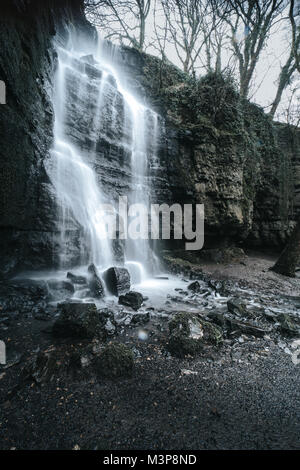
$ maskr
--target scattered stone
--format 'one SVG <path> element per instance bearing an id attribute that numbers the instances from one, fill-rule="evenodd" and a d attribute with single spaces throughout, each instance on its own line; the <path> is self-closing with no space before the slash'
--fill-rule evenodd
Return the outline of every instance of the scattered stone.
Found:
<path id="1" fill-rule="evenodd" d="M 103 329 L 104 320 L 97 310 L 95 304 L 91 303 L 63 303 L 59 305 L 60 315 L 53 326 L 52 332 L 55 337 L 69 337 L 81 339 L 85 338 L 90 339 L 98 336 L 103 337 L 104 327 Z"/>
<path id="2" fill-rule="evenodd" d="M 242 334 L 251 335 L 257 337 L 265 337 L 263 336 L 271 331 L 267 330 L 266 330 L 253 325 L 247 322 L 242 322 L 235 320 L 227 318 L 226 320 L 227 326 L 232 334 Z"/>
<path id="3" fill-rule="evenodd" d="M 103 273 L 103 278 L 107 288 L 110 293 L 116 296 L 120 296 L 120 295 L 129 291 L 130 289 L 130 274 L 126 268 L 112 267 Z"/>
<path id="4" fill-rule="evenodd" d="M 124 295 L 119 296 L 119 304 L 131 307 L 132 309 L 137 310 L 141 307 L 142 304 L 144 299 L 142 294 L 139 293 L 134 291 L 130 291 Z"/>
<path id="5" fill-rule="evenodd" d="M 154 279 L 159 280 L 167 280 L 170 278 L 166 276 L 154 276 Z"/>
<path id="6" fill-rule="evenodd" d="M 198 375 L 198 372 L 186 369 L 182 369 L 181 372 L 182 375 Z"/>
<path id="7" fill-rule="evenodd" d="M 210 279 L 208 282 L 209 287 L 215 291 L 216 292 L 223 296 L 225 296 L 229 295 L 229 290 L 227 285 L 227 281 L 225 281 Z"/>
<path id="8" fill-rule="evenodd" d="M 150 316 L 149 312 L 147 312 L 145 313 L 135 314 L 132 316 L 131 323 L 135 325 L 144 325 L 150 321 Z"/>
<path id="9" fill-rule="evenodd" d="M 270 321 L 271 322 L 276 322 L 277 320 L 277 315 L 274 313 L 267 310 L 264 310 L 263 314 L 266 320 Z"/>
<path id="10" fill-rule="evenodd" d="M 201 350 L 203 343 L 219 344 L 222 340 L 222 332 L 218 327 L 208 322 L 198 318 L 196 315 L 188 312 L 181 312 L 176 314 L 169 324 L 169 330 L 170 334 L 168 344 L 168 348 L 171 353 L 179 357 L 182 357 L 186 355 L 194 355 Z"/>
<path id="11" fill-rule="evenodd" d="M 96 366 L 97 370 L 102 376 L 110 378 L 115 378 L 125 376 L 130 376 L 132 373 L 134 365 L 134 358 L 132 350 L 123 344 L 117 343 L 111 343 L 106 346 L 99 356 L 96 361 Z"/>
<path id="12" fill-rule="evenodd" d="M 189 290 L 195 293 L 199 293 L 201 291 L 201 287 L 199 281 L 194 281 L 188 285 L 187 288 Z"/>
<path id="13" fill-rule="evenodd" d="M 242 334 L 255 336 L 258 337 L 264 337 L 264 335 L 270 332 L 270 330 L 266 330 L 258 327 L 248 322 L 242 322 L 228 317 L 223 314 L 225 313 L 217 312 L 211 312 L 206 316 L 210 319 L 224 330 L 225 330 L 232 335 L 242 335 Z"/>
<path id="14" fill-rule="evenodd" d="M 96 298 L 100 298 L 104 297 L 104 287 L 101 280 L 96 267 L 94 264 L 90 264 L 88 268 L 89 277 L 88 281 L 88 285 L 92 296 Z"/>
<path id="15" fill-rule="evenodd" d="M 277 318 L 277 319 L 280 323 L 280 325 L 279 329 L 283 335 L 285 335 L 289 337 L 295 337 L 300 336 L 300 332 L 299 329 L 293 321 L 288 314 L 281 313 Z"/>
<path id="16" fill-rule="evenodd" d="M 114 323 L 109 319 L 108 319 L 105 324 L 105 329 L 108 335 L 109 336 L 110 336 L 114 335 L 116 331 L 116 327 Z"/>
<path id="17" fill-rule="evenodd" d="M 247 306 L 246 306 L 245 302 L 238 298 L 232 298 L 227 301 L 227 307 L 229 312 L 235 315 L 243 316 L 247 316 L 248 314 Z"/>
<path id="18" fill-rule="evenodd" d="M 226 329 L 227 323 L 227 319 L 224 315 L 224 313 L 212 311 L 207 314 L 207 318 L 211 319 L 211 320 L 223 329 Z"/>
<path id="19" fill-rule="evenodd" d="M 86 285 L 87 283 L 87 279 L 83 276 L 74 275 L 73 273 L 69 272 L 67 273 L 67 277 L 73 284 L 82 285 Z"/>
<path id="20" fill-rule="evenodd" d="M 86 348 L 85 350 L 83 349 L 81 350 L 79 349 L 73 353 L 70 359 L 70 366 L 76 369 L 83 370 L 87 369 L 91 364 L 93 359 L 93 356 L 92 351 L 89 350 L 92 348 Z"/>

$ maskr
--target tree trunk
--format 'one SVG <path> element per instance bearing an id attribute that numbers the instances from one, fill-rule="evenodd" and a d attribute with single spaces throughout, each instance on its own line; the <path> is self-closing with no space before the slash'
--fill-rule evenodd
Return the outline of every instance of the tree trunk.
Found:
<path id="1" fill-rule="evenodd" d="M 282 67 L 279 78 L 279 82 L 275 99 L 272 105 L 270 112 L 270 115 L 273 119 L 277 110 L 277 109 L 282 97 L 282 94 L 296 68 L 295 65 L 292 65 L 293 57 L 291 53 L 285 65 Z"/>
<path id="2" fill-rule="evenodd" d="M 299 220 L 291 235 L 289 240 L 285 248 L 281 254 L 275 265 L 270 269 L 276 272 L 290 277 L 295 277 L 295 272 L 296 268 L 299 263 L 300 259 L 300 220 Z"/>

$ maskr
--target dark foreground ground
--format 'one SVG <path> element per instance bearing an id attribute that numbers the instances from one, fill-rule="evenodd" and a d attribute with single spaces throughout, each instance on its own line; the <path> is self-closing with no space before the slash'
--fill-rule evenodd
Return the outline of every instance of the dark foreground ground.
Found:
<path id="1" fill-rule="evenodd" d="M 43 385 L 38 385 L 32 378 L 24 377 L 22 371 L 26 357 L 39 347 L 43 349 L 54 346 L 53 339 L 47 331 L 47 323 L 29 318 L 2 331 L 2 336 L 11 346 L 10 367 L 0 369 L 0 449 L 103 449 L 107 450 L 124 449 L 168 450 L 211 449 L 300 449 L 300 365 L 295 365 L 287 351 L 290 342 L 273 336 L 258 338 L 243 336 L 233 341 L 228 340 L 218 347 L 209 347 L 195 358 L 179 359 L 171 356 L 165 349 L 163 336 L 154 333 L 147 342 L 142 342 L 134 335 L 124 336 L 122 340 L 133 348 L 135 353 L 135 368 L 131 378 L 107 379 L 92 375 L 61 374 Z M 259 283 L 261 288 L 278 289 L 297 296 L 298 280 L 289 281 L 271 273 L 261 274 L 261 265 L 268 263 L 258 258 L 251 258 L 237 270 L 245 268 L 248 278 L 254 280 L 260 275 Z M 224 269 L 228 278 L 235 278 L 236 268 L 211 265 L 208 269 L 212 272 Z M 244 276 L 238 271 L 239 278 Z"/>

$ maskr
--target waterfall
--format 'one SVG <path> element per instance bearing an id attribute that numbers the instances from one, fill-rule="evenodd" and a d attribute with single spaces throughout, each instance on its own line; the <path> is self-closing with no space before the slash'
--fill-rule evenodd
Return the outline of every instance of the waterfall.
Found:
<path id="1" fill-rule="evenodd" d="M 141 98 L 136 96 L 127 85 L 126 77 L 116 58 L 118 52 L 114 47 L 109 54 L 103 49 L 103 44 L 99 39 L 98 44 L 79 44 L 71 33 L 66 46 L 57 45 L 58 59 L 53 101 L 55 116 L 53 156 L 52 168 L 49 173 L 54 186 L 59 207 L 59 228 L 61 235 L 61 245 L 60 254 L 62 267 L 69 267 L 69 252 L 77 251 L 77 265 L 93 262 L 103 269 L 114 264 L 125 263 L 133 274 L 143 278 L 149 276 L 154 258 L 146 233 L 134 239 L 127 238 L 124 243 L 122 260 L 115 254 L 114 241 L 106 237 L 105 221 L 100 206 L 110 203 L 117 209 L 117 196 L 127 196 L 129 204 L 137 204 L 149 209 L 151 191 L 148 174 L 149 158 L 154 161 L 157 149 L 158 117 L 156 113 L 143 103 Z M 128 188 L 116 187 L 114 176 L 115 169 L 110 168 L 110 159 L 104 157 L 104 147 L 107 142 L 125 156 L 124 173 L 128 170 Z M 73 249 L 72 234 L 79 234 Z"/>

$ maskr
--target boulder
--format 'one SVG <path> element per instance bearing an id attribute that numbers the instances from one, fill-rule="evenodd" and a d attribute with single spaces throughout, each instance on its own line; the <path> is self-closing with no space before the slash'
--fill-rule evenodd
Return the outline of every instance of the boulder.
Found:
<path id="1" fill-rule="evenodd" d="M 299 329 L 289 315 L 287 314 L 281 313 L 277 318 L 280 324 L 279 329 L 282 334 L 289 337 L 295 337 L 300 336 L 300 331 Z"/>
<path id="2" fill-rule="evenodd" d="M 126 268 L 118 267 L 112 267 L 103 273 L 103 279 L 109 292 L 114 295 L 118 296 L 129 291 L 130 289 L 130 274 Z"/>
<path id="3" fill-rule="evenodd" d="M 131 324 L 136 325 L 140 325 L 140 326 L 144 325 L 150 321 L 150 313 L 148 312 L 144 313 L 142 313 L 134 314 L 131 319 Z"/>
<path id="4" fill-rule="evenodd" d="M 270 333 L 270 330 L 261 328 L 248 322 L 243 322 L 230 318 L 226 316 L 221 312 L 209 312 L 208 316 L 213 322 L 232 335 L 238 336 L 242 334 L 255 336 L 258 337 L 264 337 L 264 335 Z"/>
<path id="5" fill-rule="evenodd" d="M 183 357 L 186 355 L 193 355 L 197 354 L 205 343 L 218 344 L 222 341 L 222 332 L 218 327 L 208 322 L 201 319 L 194 314 L 187 312 L 181 312 L 176 314 L 169 324 L 169 331 L 170 333 L 168 343 L 168 348 L 171 353 L 179 357 Z"/>
<path id="6" fill-rule="evenodd" d="M 105 377 L 111 378 L 115 378 L 124 376 L 128 376 L 132 374 L 134 363 L 134 358 L 133 353 L 130 348 L 123 344 L 117 343 L 112 343 L 107 345 L 101 353 L 99 357 L 96 362 L 96 366 L 97 372 L 101 375 Z"/>
<path id="7" fill-rule="evenodd" d="M 105 322 L 105 320 L 96 309 L 96 305 L 92 303 L 77 303 L 73 302 L 71 303 L 63 303 L 59 305 L 60 313 L 59 317 L 54 323 L 52 331 L 54 336 L 59 337 L 70 337 L 80 339 L 91 339 L 97 337 L 103 337 L 105 334 L 105 330 L 103 326 Z"/>
<path id="8" fill-rule="evenodd" d="M 230 294 L 229 288 L 228 281 L 224 280 L 219 280 L 209 279 L 208 282 L 209 287 L 214 291 L 222 296 L 226 296 Z"/>
<path id="9" fill-rule="evenodd" d="M 69 272 L 67 273 L 67 277 L 73 284 L 82 285 L 86 285 L 87 283 L 87 279 L 83 276 L 74 275 L 73 273 Z"/>
<path id="10" fill-rule="evenodd" d="M 270 329 L 265 329 L 258 327 L 257 326 L 247 322 L 243 322 L 231 319 L 226 319 L 226 323 L 228 330 L 230 330 L 231 334 L 241 335 L 242 334 L 249 335 L 257 337 L 263 337 L 267 334 L 270 333 Z"/>
<path id="11" fill-rule="evenodd" d="M 131 307 L 132 309 L 137 310 L 141 307 L 142 304 L 144 299 L 142 294 L 138 292 L 132 291 L 129 292 L 123 295 L 119 296 L 119 304 Z"/>
<path id="12" fill-rule="evenodd" d="M 55 300 L 63 300 L 73 295 L 75 291 L 74 286 L 71 282 L 63 280 L 60 280 L 52 279 L 47 281 L 48 286 L 50 292 Z"/>
<path id="13" fill-rule="evenodd" d="M 188 285 L 187 289 L 193 292 L 194 293 L 199 293 L 201 291 L 201 287 L 199 281 L 194 281 Z"/>
<path id="14" fill-rule="evenodd" d="M 247 307 L 245 303 L 241 299 L 237 298 L 232 298 L 227 301 L 227 307 L 229 312 L 235 315 L 243 316 L 247 316 L 248 314 Z"/>
<path id="15" fill-rule="evenodd" d="M 97 270 L 96 266 L 94 264 L 90 264 L 88 268 L 89 277 L 88 278 L 88 285 L 92 296 L 96 298 L 100 298 L 104 297 L 104 287 Z"/>

